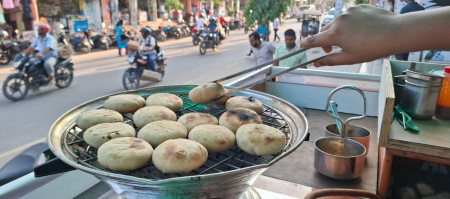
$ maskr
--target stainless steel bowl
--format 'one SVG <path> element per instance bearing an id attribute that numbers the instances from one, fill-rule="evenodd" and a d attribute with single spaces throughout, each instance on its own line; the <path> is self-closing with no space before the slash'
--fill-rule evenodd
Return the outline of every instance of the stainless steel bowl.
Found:
<path id="1" fill-rule="evenodd" d="M 314 166 L 317 171 L 329 177 L 337 179 L 352 179 L 356 178 L 360 176 L 364 167 L 365 157 L 365 153 L 366 149 L 363 145 L 353 140 L 347 138 L 331 137 L 323 138 L 316 141 L 315 143 Z"/>
<path id="2" fill-rule="evenodd" d="M 346 129 L 347 133 L 347 137 L 360 143 L 366 148 L 366 154 L 368 153 L 370 144 L 370 139 L 371 131 L 363 127 L 357 125 L 347 124 Z M 330 124 L 326 126 L 326 131 L 325 131 L 327 136 L 340 136 L 339 133 L 338 129 L 336 124 Z"/>
<path id="3" fill-rule="evenodd" d="M 264 104 L 264 111 L 261 116 L 265 124 L 270 125 L 279 129 L 287 135 L 287 145 L 281 153 L 270 156 L 252 156 L 242 151 L 236 146 L 227 152 L 218 154 L 210 154 L 204 166 L 192 172 L 184 174 L 164 174 L 150 164 L 138 170 L 126 172 L 115 172 L 102 167 L 96 160 L 96 149 L 88 146 L 81 137 L 82 131 L 76 126 L 75 119 L 82 112 L 103 107 L 104 102 L 110 95 L 98 98 L 76 107 L 61 116 L 53 125 L 49 133 L 48 143 L 53 153 L 60 159 L 71 166 L 91 174 L 104 181 L 119 194 L 132 198 L 238 198 L 247 190 L 260 174 L 273 164 L 299 147 L 306 137 L 308 126 L 306 118 L 301 111 L 289 103 L 283 100 L 265 93 L 249 90 L 235 94 L 243 96 L 253 96 Z M 224 110 L 224 106 L 207 106 L 196 104 L 189 100 L 187 95 L 194 85 L 173 86 L 155 87 L 112 94 L 137 94 L 145 97 L 157 93 L 171 93 L 181 96 L 185 104 L 181 110 L 177 112 L 178 116 L 194 111 L 205 111 L 218 117 Z M 125 118 L 132 118 L 132 114 L 123 114 Z M 133 122 L 127 119 L 123 122 Z"/>

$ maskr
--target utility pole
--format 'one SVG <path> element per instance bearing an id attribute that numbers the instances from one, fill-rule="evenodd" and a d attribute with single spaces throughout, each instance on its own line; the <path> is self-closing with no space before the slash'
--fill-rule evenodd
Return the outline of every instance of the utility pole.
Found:
<path id="1" fill-rule="evenodd" d="M 130 0 L 130 14 L 131 14 L 130 18 L 131 24 L 134 30 L 137 30 L 138 26 L 138 19 L 137 10 L 138 12 L 137 0 Z"/>

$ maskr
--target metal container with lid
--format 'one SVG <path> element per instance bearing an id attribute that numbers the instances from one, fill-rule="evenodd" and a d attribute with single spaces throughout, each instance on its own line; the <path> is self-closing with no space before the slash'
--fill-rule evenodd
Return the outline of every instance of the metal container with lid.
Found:
<path id="1" fill-rule="evenodd" d="M 442 76 L 437 75 L 416 70 L 408 70 L 406 74 L 405 84 L 400 102 L 400 106 L 412 117 L 418 119 L 430 119 L 434 116 L 442 84 L 443 78 Z"/>

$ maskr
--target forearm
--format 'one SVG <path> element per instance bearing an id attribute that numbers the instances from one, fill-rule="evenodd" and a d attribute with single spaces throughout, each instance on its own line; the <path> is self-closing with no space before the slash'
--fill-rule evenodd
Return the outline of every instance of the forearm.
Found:
<path id="1" fill-rule="evenodd" d="M 403 39 L 399 40 L 397 46 L 405 48 L 409 52 L 417 51 L 421 50 L 438 49 L 450 49 L 450 7 L 443 8 L 435 9 L 432 10 L 409 13 L 397 16 L 399 24 L 400 22 L 399 30 L 402 34 L 401 33 Z"/>

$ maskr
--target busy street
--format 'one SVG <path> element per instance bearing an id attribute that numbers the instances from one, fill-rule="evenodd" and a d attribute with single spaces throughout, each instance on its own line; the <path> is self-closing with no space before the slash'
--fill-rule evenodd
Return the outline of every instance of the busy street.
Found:
<path id="1" fill-rule="evenodd" d="M 1 0 L 0 8 L 0 198 L 44 199 L 138 199 L 339 199 L 367 198 L 376 199 L 450 199 L 450 63 L 450 3 L 442 1 L 422 0 L 154 0 Z"/>

